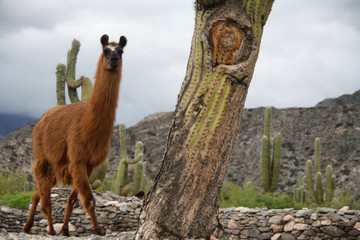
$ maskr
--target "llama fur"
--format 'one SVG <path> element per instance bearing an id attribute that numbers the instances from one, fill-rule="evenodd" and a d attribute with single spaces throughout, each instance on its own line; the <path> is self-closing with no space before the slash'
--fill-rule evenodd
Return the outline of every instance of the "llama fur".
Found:
<path id="1" fill-rule="evenodd" d="M 68 224 L 74 203 L 78 200 L 76 196 L 80 194 L 83 207 L 91 217 L 94 229 L 94 234 L 101 234 L 95 214 L 95 200 L 92 194 L 89 178 L 94 168 L 98 166 L 106 159 L 110 146 L 110 140 L 112 136 L 121 78 L 123 49 L 128 41 L 121 35 L 119 43 L 108 42 L 108 35 L 103 35 L 100 40 L 103 49 L 98 62 L 93 93 L 88 103 L 77 103 L 53 107 L 44 114 L 34 129 L 33 134 L 34 172 L 36 188 L 32 198 L 32 206 L 27 223 L 23 231 L 29 233 L 32 227 L 37 204 L 41 201 L 41 210 L 48 220 L 49 234 L 55 235 L 51 213 L 51 188 L 60 183 L 73 186 L 67 203 L 62 231 L 62 235 L 69 235 Z"/>

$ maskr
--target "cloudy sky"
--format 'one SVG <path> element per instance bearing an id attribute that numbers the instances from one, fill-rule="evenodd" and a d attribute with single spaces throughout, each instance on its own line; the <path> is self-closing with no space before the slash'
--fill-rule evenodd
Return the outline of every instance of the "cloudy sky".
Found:
<path id="1" fill-rule="evenodd" d="M 34 117 L 39 117 L 48 109 L 56 105 L 55 82 L 55 69 L 59 62 L 66 63 L 66 54 L 74 37 L 81 42 L 76 71 L 76 77 L 87 76 L 93 80 L 101 47 L 99 40 L 102 34 L 107 33 L 111 40 L 118 41 L 120 35 L 124 35 L 129 39 L 123 57 L 123 74 L 116 123 L 124 122 L 129 127 L 151 114 L 157 112 L 174 110 L 177 98 L 185 73 L 194 26 L 194 9 L 192 0 L 140 0 L 136 1 L 114 0 L 99 1 L 95 0 L 0 0 L 0 112 L 29 114 Z M 278 108 L 295 107 L 311 107 L 325 98 L 352 93 L 360 88 L 360 0 L 276 0 L 264 31 L 259 58 L 246 102 L 246 107 L 273 106 Z"/>

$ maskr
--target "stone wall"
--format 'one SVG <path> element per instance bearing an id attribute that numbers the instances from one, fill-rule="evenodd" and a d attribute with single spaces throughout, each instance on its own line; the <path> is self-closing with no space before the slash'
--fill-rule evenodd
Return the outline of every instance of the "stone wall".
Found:
<path id="1" fill-rule="evenodd" d="M 220 209 L 219 214 L 221 222 L 227 235 L 224 239 L 327 239 L 337 239 L 341 240 L 350 239 L 360 239 L 360 211 L 347 210 L 339 211 L 327 208 L 320 208 L 316 211 L 305 209 L 297 211 L 293 209 L 267 210 L 268 209 L 252 209 L 241 207 L 236 208 Z M 137 228 L 137 223 L 142 201 L 135 197 L 130 198 L 120 197 L 110 192 L 103 194 L 93 191 L 97 202 L 97 218 L 100 225 L 107 237 L 112 237 L 123 236 L 119 239 L 132 239 L 134 232 Z M 28 211 L 22 211 L 5 207 L 0 207 L 0 232 L 20 232 L 26 221 L 28 216 Z M 88 236 L 92 234 L 92 224 L 89 216 L 85 213 L 80 205 L 76 204 L 70 220 L 70 234 L 73 236 Z M 60 230 L 63 219 L 67 196 L 70 194 L 70 189 L 63 189 L 55 188 L 52 190 L 53 216 L 56 231 Z M 37 213 L 31 234 L 46 235 L 46 230 L 47 222 L 41 214 Z M 124 232 L 129 233 L 124 238 Z"/>

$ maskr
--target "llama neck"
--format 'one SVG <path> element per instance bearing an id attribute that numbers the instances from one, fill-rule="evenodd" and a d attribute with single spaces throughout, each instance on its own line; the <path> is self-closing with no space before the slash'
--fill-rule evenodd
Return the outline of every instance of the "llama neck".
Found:
<path id="1" fill-rule="evenodd" d="M 92 96 L 82 117 L 82 136 L 88 141 L 88 146 L 95 151 L 100 148 L 104 148 L 104 144 L 109 144 L 110 139 L 113 132 L 113 127 L 115 119 L 115 113 L 118 99 L 120 82 L 121 80 L 121 61 L 117 71 L 108 71 L 103 68 L 101 58 L 99 62 L 95 78 L 95 82 Z"/>

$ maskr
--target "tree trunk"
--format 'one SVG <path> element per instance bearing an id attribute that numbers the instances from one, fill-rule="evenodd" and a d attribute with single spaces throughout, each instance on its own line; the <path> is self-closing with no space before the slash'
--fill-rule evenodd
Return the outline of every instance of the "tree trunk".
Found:
<path id="1" fill-rule="evenodd" d="M 270 12 L 273 0 L 196 0 L 196 21 L 191 50 L 185 78 L 179 95 L 174 118 L 170 129 L 160 170 L 156 178 L 154 185 L 145 201 L 140 217 L 140 226 L 135 239 L 165 239 L 208 238 L 219 225 L 217 216 L 220 194 L 239 127 L 241 115 L 259 51 L 260 42 L 264 25 Z"/>

